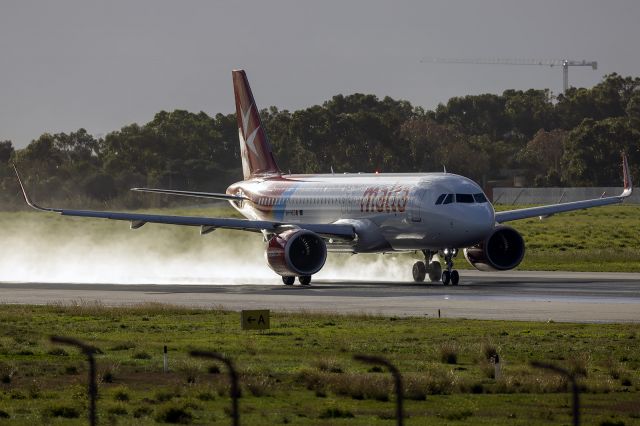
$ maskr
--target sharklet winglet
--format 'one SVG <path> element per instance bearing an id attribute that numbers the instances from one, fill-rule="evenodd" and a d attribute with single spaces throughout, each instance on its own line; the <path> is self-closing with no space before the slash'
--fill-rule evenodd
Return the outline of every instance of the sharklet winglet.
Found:
<path id="1" fill-rule="evenodd" d="M 627 157 L 625 152 L 622 154 L 623 176 L 623 182 L 624 186 L 622 194 L 619 196 L 623 197 L 627 197 L 631 195 L 633 191 L 633 186 L 631 176 L 629 170 Z"/>
<path id="2" fill-rule="evenodd" d="M 12 166 L 15 172 L 17 180 L 19 185 L 25 201 L 28 206 L 32 208 L 37 210 L 51 212 L 55 212 L 60 213 L 61 211 L 57 209 L 42 207 L 33 202 L 29 196 L 25 188 L 17 168 L 14 163 Z"/>

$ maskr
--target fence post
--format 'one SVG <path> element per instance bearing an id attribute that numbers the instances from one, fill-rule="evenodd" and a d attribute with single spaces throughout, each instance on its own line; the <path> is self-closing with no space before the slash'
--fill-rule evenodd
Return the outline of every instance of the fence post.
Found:
<path id="1" fill-rule="evenodd" d="M 218 360 L 226 365 L 229 371 L 229 375 L 231 382 L 231 390 L 232 408 L 231 413 L 233 426 L 239 426 L 239 420 L 238 399 L 240 395 L 238 380 L 238 376 L 232 361 L 228 358 L 218 353 L 214 352 L 202 351 L 195 350 L 190 352 L 191 356 Z"/>
<path id="2" fill-rule="evenodd" d="M 168 373 L 169 370 L 168 365 L 168 350 L 167 345 L 164 345 L 163 352 L 163 371 L 164 373 Z"/>
<path id="3" fill-rule="evenodd" d="M 572 385 L 573 401 L 572 407 L 573 411 L 573 426 L 579 426 L 580 422 L 579 390 L 575 377 L 575 375 L 564 369 L 554 365 L 541 362 L 537 361 L 531 361 L 530 363 L 533 367 L 550 370 L 566 377 L 569 379 Z"/>
<path id="4" fill-rule="evenodd" d="M 383 365 L 387 367 L 394 377 L 395 382 L 396 402 L 396 411 L 397 425 L 402 426 L 404 418 L 403 409 L 403 393 L 402 378 L 398 369 L 389 361 L 381 357 L 358 354 L 354 355 L 354 359 L 365 363 Z"/>
<path id="5" fill-rule="evenodd" d="M 87 356 L 89 364 L 89 381 L 88 385 L 89 403 L 89 426 L 96 426 L 96 402 L 97 396 L 96 373 L 96 366 L 94 356 L 95 353 L 100 353 L 98 348 L 88 345 L 76 339 L 62 336 L 51 336 L 49 340 L 53 343 L 69 345 L 77 347 Z"/>

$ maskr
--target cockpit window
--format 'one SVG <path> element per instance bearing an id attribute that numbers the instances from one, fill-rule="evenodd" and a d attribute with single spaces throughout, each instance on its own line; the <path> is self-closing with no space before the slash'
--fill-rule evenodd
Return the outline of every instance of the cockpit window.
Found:
<path id="1" fill-rule="evenodd" d="M 442 203 L 446 196 L 446 194 L 441 194 L 437 199 L 435 204 L 438 205 L 442 204 Z"/>
<path id="2" fill-rule="evenodd" d="M 442 204 L 449 204 L 453 202 L 453 194 L 447 194 Z"/>
<path id="3" fill-rule="evenodd" d="M 456 202 L 459 203 L 474 203 L 474 198 L 472 194 L 456 194 Z"/>
<path id="4" fill-rule="evenodd" d="M 485 203 L 488 201 L 486 197 L 483 193 L 478 193 L 473 195 L 474 198 L 477 203 Z"/>

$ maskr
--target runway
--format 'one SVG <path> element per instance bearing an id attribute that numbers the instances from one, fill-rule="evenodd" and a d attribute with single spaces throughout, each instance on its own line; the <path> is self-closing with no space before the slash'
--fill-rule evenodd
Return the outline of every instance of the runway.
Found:
<path id="1" fill-rule="evenodd" d="M 274 276 L 274 285 L 225 285 L 217 284 L 195 285 L 153 285 L 66 283 L 0 283 L 0 303 L 19 304 L 71 304 L 81 302 L 99 302 L 107 306 L 118 306 L 154 302 L 196 307 L 221 308 L 231 310 L 254 309 L 270 309 L 276 311 L 304 311 L 342 314 L 351 313 L 397 316 L 437 317 L 460 318 L 578 322 L 640 322 L 640 273 L 509 272 L 488 274 L 474 271 L 462 271 L 462 284 L 456 287 L 425 283 L 337 281 L 314 281 L 311 286 L 286 287 Z"/>

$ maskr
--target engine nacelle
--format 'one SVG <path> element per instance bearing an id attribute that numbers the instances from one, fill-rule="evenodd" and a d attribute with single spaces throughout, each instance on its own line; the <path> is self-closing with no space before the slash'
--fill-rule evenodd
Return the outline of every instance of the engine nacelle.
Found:
<path id="1" fill-rule="evenodd" d="M 324 266 L 327 255 L 327 250 L 326 245 L 323 239 L 313 232 L 307 230 L 297 229 L 292 229 L 273 236 L 268 243 L 266 251 L 266 256 L 269 266 L 277 273 L 282 276 L 309 276 L 315 274 Z"/>
<path id="2" fill-rule="evenodd" d="M 515 229 L 505 226 L 497 226 L 489 236 L 484 241 L 477 245 L 464 250 L 465 257 L 469 263 L 477 269 L 483 271 L 501 271 L 513 269 L 521 263 L 525 253 L 525 244 L 523 238 Z"/>

